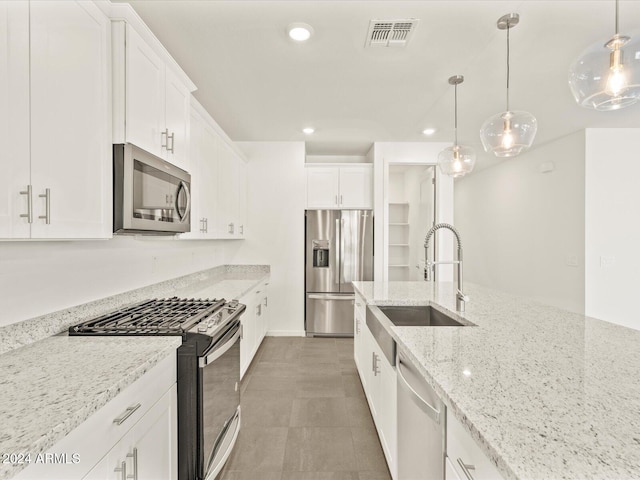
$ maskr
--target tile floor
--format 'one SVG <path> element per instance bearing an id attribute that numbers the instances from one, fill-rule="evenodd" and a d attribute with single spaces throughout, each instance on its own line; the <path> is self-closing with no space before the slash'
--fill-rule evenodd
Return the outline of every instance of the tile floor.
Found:
<path id="1" fill-rule="evenodd" d="M 266 337 L 241 383 L 242 426 L 236 446 L 220 476 L 220 480 L 391 480 L 353 359 L 353 339 L 274 337 Z"/>

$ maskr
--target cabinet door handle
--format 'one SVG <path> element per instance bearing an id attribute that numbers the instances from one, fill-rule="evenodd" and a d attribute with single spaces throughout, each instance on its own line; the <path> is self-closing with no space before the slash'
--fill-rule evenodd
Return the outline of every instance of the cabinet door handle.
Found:
<path id="1" fill-rule="evenodd" d="M 137 449 L 135 446 L 132 450 L 133 453 L 127 454 L 127 458 L 132 458 L 133 460 L 133 475 L 131 475 L 126 478 L 133 478 L 133 480 L 138 480 L 138 460 Z"/>
<path id="2" fill-rule="evenodd" d="M 170 136 L 169 134 L 167 137 L 167 143 L 168 145 L 168 140 L 171 139 L 171 148 L 167 147 L 167 150 L 172 153 L 176 153 L 174 152 L 175 136 L 175 132 L 172 132 Z"/>
<path id="3" fill-rule="evenodd" d="M 358 318 L 356 318 L 356 333 L 359 334 L 360 334 L 360 323 Z"/>
<path id="4" fill-rule="evenodd" d="M 205 232 L 203 233 L 208 233 L 208 218 L 205 218 L 204 221 L 205 228 Z"/>
<path id="5" fill-rule="evenodd" d="M 32 185 L 27 185 L 26 191 L 20 191 L 19 194 L 27 196 L 27 213 L 19 215 L 22 218 L 27 218 L 28 223 L 33 223 L 33 215 L 32 192 Z"/>
<path id="6" fill-rule="evenodd" d="M 373 365 L 373 370 L 374 376 L 376 376 L 380 373 L 380 369 L 378 367 L 379 357 L 374 351 L 373 356 L 374 356 Z"/>
<path id="7" fill-rule="evenodd" d="M 264 306 L 267 307 L 268 307 L 268 297 L 265 297 L 264 300 Z"/>
<path id="8" fill-rule="evenodd" d="M 126 421 L 133 413 L 141 407 L 141 403 L 139 403 L 131 407 L 128 407 L 123 414 L 119 417 L 113 420 L 113 423 L 120 425 Z"/>
<path id="9" fill-rule="evenodd" d="M 475 470 L 475 466 L 471 464 L 465 464 L 461 458 L 457 458 L 457 462 L 460 466 L 464 474 L 468 480 L 474 480 L 474 478 L 471 474 L 470 470 L 476 471 Z"/>
<path id="10" fill-rule="evenodd" d="M 121 472 L 121 479 L 123 480 L 127 480 L 126 467 L 126 461 L 122 461 L 124 462 L 121 462 L 121 466 L 114 469 L 114 472 Z"/>
<path id="11" fill-rule="evenodd" d="M 228 232 L 229 234 L 233 234 L 234 232 L 234 223 L 231 223 L 227 226 L 229 226 L 229 230 Z"/>
<path id="12" fill-rule="evenodd" d="M 337 205 L 339 204 L 338 199 L 338 195 L 336 195 L 335 198 L 335 204 Z"/>
<path id="13" fill-rule="evenodd" d="M 51 217 L 50 214 L 50 203 L 51 205 L 50 189 L 48 188 L 46 189 L 45 190 L 45 194 L 40 194 L 39 197 L 41 198 L 45 198 L 45 215 L 43 215 L 39 216 L 40 219 L 44 219 L 46 224 L 50 224 Z"/>
<path id="14" fill-rule="evenodd" d="M 169 135 L 168 128 L 166 128 L 165 131 L 161 132 L 161 148 L 164 148 L 168 150 L 168 139 Z"/>
<path id="15" fill-rule="evenodd" d="M 343 202 L 343 196 L 341 193 L 340 198 L 340 203 L 342 206 Z"/>
<path id="16" fill-rule="evenodd" d="M 240 232 L 239 232 L 242 236 L 244 233 L 244 227 L 242 224 L 239 228 Z"/>

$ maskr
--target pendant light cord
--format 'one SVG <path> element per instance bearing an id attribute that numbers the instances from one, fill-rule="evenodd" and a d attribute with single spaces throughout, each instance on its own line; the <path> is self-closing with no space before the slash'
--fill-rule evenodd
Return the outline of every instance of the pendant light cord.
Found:
<path id="1" fill-rule="evenodd" d="M 619 32 L 619 14 L 618 10 L 619 6 L 619 2 L 620 1 L 616 0 L 615 5 L 615 35 L 618 36 Z"/>
<path id="2" fill-rule="evenodd" d="M 507 59 L 506 63 L 507 69 L 506 92 L 506 111 L 509 112 L 509 89 L 510 67 L 510 40 L 509 35 L 510 29 L 510 25 L 507 21 L 507 29 L 506 27 L 507 33 Z"/>
<path id="3" fill-rule="evenodd" d="M 454 87 L 454 106 L 455 104 L 454 113 L 454 145 L 456 146 L 458 145 L 457 128 L 457 84 L 455 84 Z"/>

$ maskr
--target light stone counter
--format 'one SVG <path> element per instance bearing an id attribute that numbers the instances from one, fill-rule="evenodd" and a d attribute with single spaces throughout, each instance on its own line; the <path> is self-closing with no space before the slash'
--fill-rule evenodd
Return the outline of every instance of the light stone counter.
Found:
<path id="1" fill-rule="evenodd" d="M 155 297 L 216 298 L 237 299 L 261 282 L 269 278 L 269 266 L 243 266 L 227 265 L 189 275 L 4 327 L 0 331 L 0 368 L 0 454 L 25 453 L 38 454 L 52 446 L 170 353 L 180 346 L 182 338 L 173 336 L 116 337 L 70 337 L 66 335 L 68 327 L 132 303 Z M 10 479 L 22 468 L 0 462 L 0 480 Z"/>
<path id="2" fill-rule="evenodd" d="M 478 325 L 461 327 L 398 327 L 387 325 L 399 348 L 405 352 L 447 404 L 450 413 L 460 420 L 505 478 L 538 479 L 639 479 L 640 473 L 640 332 L 620 326 L 473 285 L 467 284 L 464 292 L 471 297 L 461 318 Z M 456 316 L 453 283 L 401 282 L 354 282 L 355 288 L 370 305 L 434 305 Z"/>

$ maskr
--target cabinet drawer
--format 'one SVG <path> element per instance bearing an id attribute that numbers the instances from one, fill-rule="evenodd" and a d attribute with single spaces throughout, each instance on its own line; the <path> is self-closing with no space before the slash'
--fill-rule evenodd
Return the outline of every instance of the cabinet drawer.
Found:
<path id="1" fill-rule="evenodd" d="M 497 470 L 460 422 L 448 411 L 447 418 L 447 438 L 446 455 L 451 464 L 447 469 L 453 468 L 459 478 L 464 479 L 472 478 L 474 480 L 494 480 L 503 478 Z"/>
<path id="2" fill-rule="evenodd" d="M 14 478 L 21 480 L 40 480 L 44 478 L 48 480 L 67 480 L 71 478 L 82 478 L 144 415 L 176 382 L 176 354 L 172 353 L 101 408 L 46 452 L 58 455 L 66 454 L 69 459 L 76 453 L 79 459 L 79 463 L 33 463 Z M 114 421 L 120 418 L 120 424 Z"/>

